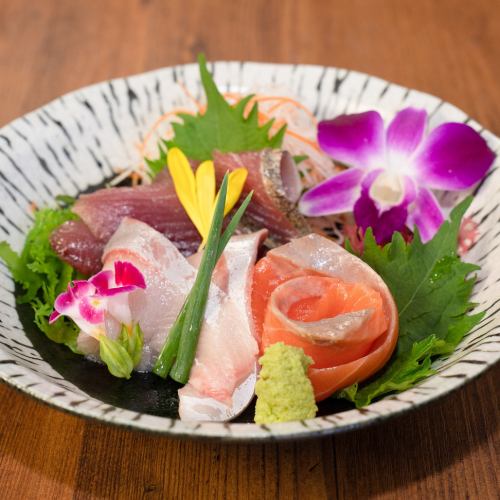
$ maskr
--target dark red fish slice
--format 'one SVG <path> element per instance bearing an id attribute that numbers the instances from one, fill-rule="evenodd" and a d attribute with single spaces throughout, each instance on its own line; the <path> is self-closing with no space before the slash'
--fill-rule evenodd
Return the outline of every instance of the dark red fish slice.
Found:
<path id="1" fill-rule="evenodd" d="M 64 223 L 51 234 L 50 243 L 53 249 L 62 260 L 66 262 L 85 275 L 89 275 L 97 273 L 102 268 L 101 257 L 104 247 L 104 243 L 95 237 L 84 222 L 72 220 Z"/>
<path id="2" fill-rule="evenodd" d="M 102 249 L 119 226 L 124 217 L 130 217 L 145 223 L 165 235 L 186 256 L 196 252 L 201 240 L 194 226 L 186 214 L 177 197 L 171 177 L 165 168 L 152 184 L 133 187 L 105 188 L 90 194 L 81 195 L 72 210 L 82 219 L 77 223 L 62 226 L 53 233 L 51 244 L 60 257 L 84 274 L 92 274 L 101 268 Z M 249 172 L 243 196 L 253 189 L 253 199 L 247 210 L 244 223 L 251 229 L 268 228 L 271 240 L 281 243 L 309 232 L 307 224 L 295 207 L 300 194 L 301 184 L 294 161 L 288 152 L 267 149 L 259 152 L 247 152 L 235 154 L 214 152 L 214 160 L 217 177 L 220 183 L 225 172 L 244 166 Z M 192 161 L 193 168 L 197 165 Z"/>
<path id="3" fill-rule="evenodd" d="M 181 251 L 196 250 L 201 240 L 195 228 L 185 212 L 178 199 L 170 176 L 163 176 L 161 182 L 133 187 L 106 188 L 87 195 L 82 195 L 74 205 L 73 210 L 87 225 L 95 236 L 100 240 L 107 241 L 116 230 L 124 217 L 130 217 L 146 223 L 169 238 Z"/>
<path id="4" fill-rule="evenodd" d="M 299 176 L 294 160 L 288 152 L 284 151 L 267 149 L 262 151 L 237 153 L 222 153 L 215 150 L 213 156 L 217 178 L 220 182 L 225 172 L 241 167 L 248 169 L 248 177 L 243 191 L 242 200 L 250 191 L 254 190 L 254 195 L 245 215 L 245 224 L 254 229 L 268 228 L 271 238 L 281 243 L 309 232 L 308 224 L 296 208 L 296 204 L 301 192 L 301 184 Z"/>
<path id="5" fill-rule="evenodd" d="M 178 199 L 170 175 L 164 174 L 154 184 L 133 187 L 106 188 L 87 195 L 81 195 L 72 210 L 82 218 L 78 223 L 64 224 L 54 232 L 51 238 L 51 245 L 60 258 L 70 264 L 84 274 L 92 274 L 102 268 L 101 257 L 104 246 L 118 227 L 124 217 L 130 217 L 146 223 L 169 238 L 184 255 L 189 255 L 197 251 L 201 240 L 195 228 L 187 216 Z"/>

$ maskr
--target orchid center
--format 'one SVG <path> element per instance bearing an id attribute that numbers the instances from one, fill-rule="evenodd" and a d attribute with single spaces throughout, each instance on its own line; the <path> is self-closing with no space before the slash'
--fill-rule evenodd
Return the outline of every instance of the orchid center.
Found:
<path id="1" fill-rule="evenodd" d="M 369 194 L 372 199 L 382 205 L 389 206 L 399 205 L 402 201 L 404 196 L 404 183 L 401 176 L 389 171 L 384 171 L 378 176 L 370 187 Z"/>

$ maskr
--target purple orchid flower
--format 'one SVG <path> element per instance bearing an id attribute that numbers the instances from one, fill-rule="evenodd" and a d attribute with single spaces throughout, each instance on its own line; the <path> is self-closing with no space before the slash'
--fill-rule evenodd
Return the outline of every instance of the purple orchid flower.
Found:
<path id="1" fill-rule="evenodd" d="M 385 131 L 382 116 L 375 111 L 339 116 L 332 120 L 320 122 L 318 126 L 318 142 L 322 149 L 334 159 L 351 167 L 319 184 L 304 194 L 298 205 L 302 213 L 309 216 L 328 215 L 353 211 L 357 225 L 364 230 L 371 226 L 378 243 L 384 243 L 390 240 L 394 231 L 401 231 L 407 226 L 411 229 L 416 225 L 424 242 L 432 238 L 444 220 L 443 212 L 432 190 L 448 190 L 455 191 L 469 188 L 482 179 L 494 161 L 495 156 L 483 138 L 469 126 L 461 123 L 445 123 L 432 130 L 428 135 L 424 134 L 427 118 L 426 111 L 409 107 L 398 112 Z"/>
<path id="2" fill-rule="evenodd" d="M 104 322 L 106 313 L 110 314 L 119 322 L 128 325 L 132 321 L 128 300 L 129 293 L 138 289 L 145 289 L 146 285 L 144 277 L 140 271 L 130 262 L 115 261 L 113 270 L 103 270 L 87 280 L 76 280 L 68 284 L 67 291 L 60 294 L 55 301 L 54 310 L 49 319 L 49 323 L 53 323 L 62 315 L 70 317 L 79 327 L 82 331 L 94 337 L 98 338 L 105 333 Z"/>

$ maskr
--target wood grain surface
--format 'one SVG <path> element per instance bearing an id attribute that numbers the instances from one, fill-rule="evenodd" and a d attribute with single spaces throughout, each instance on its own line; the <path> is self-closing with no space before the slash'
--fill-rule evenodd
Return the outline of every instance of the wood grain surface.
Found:
<path id="1" fill-rule="evenodd" d="M 434 94 L 455 104 L 498 135 L 500 131 L 500 7 L 497 0 L 303 0 L 299 1 L 119 0 L 114 1 L 0 0 L 0 125 L 68 91 L 90 83 L 173 64 L 191 62 L 202 49 L 210 59 L 226 59 L 325 64 L 355 69 Z M 406 498 L 410 499 L 473 498 L 498 498 L 498 382 L 500 371 L 498 366 L 473 383 L 437 403 L 376 427 L 317 441 L 262 445 L 228 445 L 174 440 L 106 426 L 67 415 L 36 402 L 0 384 L 0 499 L 133 498 L 287 498 Z"/>

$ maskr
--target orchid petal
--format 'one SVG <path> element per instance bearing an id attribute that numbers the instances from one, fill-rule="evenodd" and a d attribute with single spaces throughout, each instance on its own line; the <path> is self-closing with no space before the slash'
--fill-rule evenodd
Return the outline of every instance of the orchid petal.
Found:
<path id="1" fill-rule="evenodd" d="M 322 149 L 334 159 L 349 166 L 366 169 L 374 168 L 381 165 L 383 158 L 385 146 L 384 139 L 384 126 L 382 118 L 376 110 L 362 113 L 338 116 L 334 119 L 320 122 L 318 126 L 318 142 Z"/>
<path id="2" fill-rule="evenodd" d="M 473 129 L 467 125 L 459 123 L 445 123 L 434 129 L 424 141 L 413 162 L 414 176 L 421 185 L 434 189 L 457 190 L 469 188 L 479 181 L 485 174 L 494 161 L 495 155 L 489 148 L 485 140 Z"/>
<path id="3" fill-rule="evenodd" d="M 338 174 L 312 188 L 303 195 L 299 203 L 299 210 L 304 214 L 308 216 L 319 216 L 352 211 L 356 199 L 359 195 L 360 189 L 360 184 L 365 174 L 362 170 L 353 168 Z"/>
<path id="4" fill-rule="evenodd" d="M 68 285 L 68 292 L 77 300 L 81 298 L 86 296 L 91 295 L 96 292 L 96 288 L 93 284 L 86 280 L 75 280 Z"/>
<path id="5" fill-rule="evenodd" d="M 115 275 L 115 281 L 117 285 L 126 286 L 130 285 L 134 287 L 133 289 L 138 288 L 146 289 L 146 285 L 144 277 L 140 270 L 135 266 L 131 263 L 127 261 L 115 261 L 114 265 Z"/>
<path id="6" fill-rule="evenodd" d="M 418 192 L 410 214 L 408 218 L 408 225 L 411 230 L 415 225 L 419 230 L 421 238 L 424 243 L 430 240 L 438 230 L 444 220 L 444 217 L 440 207 L 435 197 L 431 191 L 421 187 Z"/>
<path id="7" fill-rule="evenodd" d="M 98 297 L 113 297 L 117 295 L 120 295 L 124 293 L 129 293 L 136 290 L 140 288 L 146 288 L 144 287 L 140 287 L 133 285 L 127 285 L 125 286 L 120 287 L 116 287 L 106 290 L 102 290 L 98 292 L 95 296 Z"/>
<path id="8" fill-rule="evenodd" d="M 397 231 L 401 232 L 404 230 L 406 221 L 408 216 L 408 206 L 415 198 L 416 193 L 413 181 L 407 177 L 403 177 L 404 191 L 402 199 L 399 204 L 387 207 L 380 205 L 371 198 L 369 193 L 374 183 L 384 170 L 380 169 L 369 173 L 363 181 L 361 195 L 355 204 L 353 210 L 355 219 L 358 226 L 365 230 L 371 227 L 377 243 L 384 244 L 390 241 L 394 232 Z"/>
<path id="9" fill-rule="evenodd" d="M 49 317 L 49 324 L 51 324 L 57 320 L 61 315 L 57 310 L 54 310 Z"/>
<path id="10" fill-rule="evenodd" d="M 408 107 L 398 112 L 390 124 L 386 133 L 386 143 L 389 165 L 396 171 L 401 170 L 404 166 L 408 164 L 408 160 L 421 142 L 424 134 L 427 117 L 427 111 Z"/>
<path id="11" fill-rule="evenodd" d="M 104 322 L 104 314 L 106 303 L 104 299 L 98 299 L 94 297 L 85 297 L 80 300 L 78 305 L 79 311 L 81 317 L 84 321 L 93 325 L 100 324 Z"/>
<path id="12" fill-rule="evenodd" d="M 72 307 L 76 302 L 75 298 L 71 292 L 71 288 L 72 287 L 68 286 L 68 291 L 62 293 L 56 298 L 54 306 L 56 311 L 58 311 L 62 313 Z"/>
<path id="13" fill-rule="evenodd" d="M 369 227 L 371 227 L 377 243 L 384 244 L 390 241 L 394 232 L 397 231 L 401 232 L 404 229 L 408 213 L 407 207 L 403 205 L 395 206 L 384 212 L 380 213 L 375 203 L 367 193 L 363 193 L 354 206 L 354 214 L 357 225 L 365 230 Z"/>
<path id="14" fill-rule="evenodd" d="M 113 272 L 109 270 L 104 270 L 89 278 L 88 282 L 95 286 L 98 292 L 109 289 L 112 285 L 113 281 Z"/>
<path id="15" fill-rule="evenodd" d="M 108 297 L 107 308 L 107 312 L 120 323 L 123 324 L 130 325 L 132 321 L 132 314 L 130 308 L 129 302 L 129 298 L 128 294 L 121 293 Z"/>

